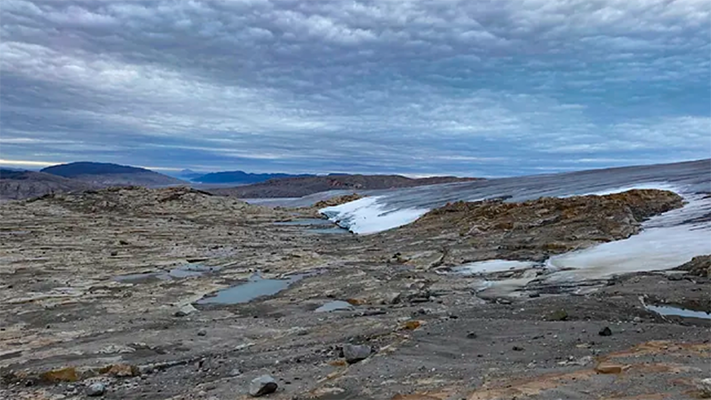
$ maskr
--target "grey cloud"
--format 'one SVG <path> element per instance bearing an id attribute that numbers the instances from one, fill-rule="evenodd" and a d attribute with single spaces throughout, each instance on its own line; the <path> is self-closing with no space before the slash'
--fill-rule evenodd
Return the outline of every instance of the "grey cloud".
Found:
<path id="1" fill-rule="evenodd" d="M 616 150 L 627 149 L 629 159 L 666 160 L 672 150 L 679 157 L 702 158 L 708 130 L 709 19 L 711 7 L 707 1 L 608 0 L 432 1 L 332 1 L 260 0 L 236 2 L 200 1 L 6 1 L 0 3 L 2 41 L 0 45 L 2 147 L 0 158 L 33 159 L 51 156 L 57 161 L 102 157 L 137 164 L 151 164 L 151 151 L 165 151 L 161 166 L 213 165 L 215 169 L 248 166 L 261 170 L 284 168 L 308 170 L 346 166 L 367 171 L 461 172 L 478 171 L 518 173 L 541 168 L 569 168 L 559 156 L 603 160 L 622 159 Z M 518 171 L 508 164 L 525 157 Z"/>

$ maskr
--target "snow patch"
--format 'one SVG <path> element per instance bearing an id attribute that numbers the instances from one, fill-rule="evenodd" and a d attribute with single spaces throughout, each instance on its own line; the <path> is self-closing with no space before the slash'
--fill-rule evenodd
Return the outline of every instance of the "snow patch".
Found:
<path id="1" fill-rule="evenodd" d="M 416 220 L 429 211 L 428 209 L 406 209 L 388 210 L 383 205 L 378 203 L 379 196 L 374 197 L 367 197 L 337 206 L 328 207 L 318 210 L 340 226 L 348 229 L 352 232 L 359 234 L 371 234 L 391 229 L 408 224 Z"/>
<path id="2" fill-rule="evenodd" d="M 550 281 L 599 279 L 625 273 L 668 270 L 675 268 L 689 261 L 696 255 L 711 254 L 711 226 L 705 216 L 711 213 L 711 201 L 705 199 L 703 194 L 690 194 L 683 195 L 686 203 L 683 207 L 653 217 L 643 223 L 643 230 L 638 234 L 622 240 L 602 244 L 583 250 L 551 257 L 547 262 L 547 267 L 554 269 L 572 269 L 557 272 L 546 279 Z M 649 184 L 616 189 L 622 191 L 643 186 L 683 193 L 679 188 L 670 185 L 658 184 Z"/>

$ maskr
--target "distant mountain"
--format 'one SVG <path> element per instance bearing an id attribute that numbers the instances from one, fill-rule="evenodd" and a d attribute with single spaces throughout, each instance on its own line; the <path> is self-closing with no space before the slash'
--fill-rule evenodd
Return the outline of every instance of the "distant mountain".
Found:
<path id="1" fill-rule="evenodd" d="M 70 192 L 76 192 L 98 188 L 98 186 L 90 183 L 40 172 L 0 169 L 0 200 L 15 200 L 36 197 L 51 193 Z"/>
<path id="2" fill-rule="evenodd" d="M 182 179 L 192 181 L 196 179 L 205 175 L 206 174 L 202 172 L 198 172 L 188 169 L 184 169 L 174 174 L 170 174 L 180 179 Z"/>
<path id="3" fill-rule="evenodd" d="M 159 187 L 186 184 L 187 182 L 143 168 L 107 163 L 85 162 L 73 162 L 75 163 L 62 164 L 49 167 L 42 169 L 41 172 L 63 177 L 70 178 L 97 185 L 106 186 L 132 186 Z"/>
<path id="4" fill-rule="evenodd" d="M 247 173 L 243 171 L 227 171 L 225 172 L 218 172 L 206 174 L 196 178 L 192 178 L 193 182 L 219 184 L 249 184 L 263 182 L 272 179 L 302 177 L 314 176 L 316 175 L 302 174 L 270 173 Z"/>
<path id="5" fill-rule="evenodd" d="M 349 190 L 356 191 L 385 189 L 409 187 L 476 180 L 480 178 L 434 177 L 415 179 L 397 175 L 330 175 L 326 176 L 310 176 L 279 179 L 274 179 L 264 182 L 230 188 L 221 188 L 208 190 L 214 194 L 234 196 L 242 198 L 265 198 L 300 197 L 315 193 L 333 190 Z"/>

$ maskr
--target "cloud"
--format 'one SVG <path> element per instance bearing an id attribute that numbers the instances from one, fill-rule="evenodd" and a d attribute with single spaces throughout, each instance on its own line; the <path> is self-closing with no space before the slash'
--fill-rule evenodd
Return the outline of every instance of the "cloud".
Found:
<path id="1" fill-rule="evenodd" d="M 44 161 L 88 159 L 170 168 L 237 169 L 313 172 L 339 171 L 505 175 L 593 166 L 622 165 L 625 160 L 669 161 L 708 157 L 711 93 L 709 88 L 711 5 L 703 0 L 514 0 L 327 1 L 257 0 L 234 2 L 190 1 L 37 1 L 5 0 L 0 5 L 0 155 L 5 159 Z"/>

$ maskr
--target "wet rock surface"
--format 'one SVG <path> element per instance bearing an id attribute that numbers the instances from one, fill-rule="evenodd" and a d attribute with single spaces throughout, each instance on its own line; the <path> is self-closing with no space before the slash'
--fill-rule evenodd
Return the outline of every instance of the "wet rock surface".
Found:
<path id="1" fill-rule="evenodd" d="M 698 391 L 700 380 L 711 377 L 711 345 L 708 341 L 709 320 L 664 317 L 645 309 L 645 304 L 673 304 L 701 309 L 711 306 L 709 279 L 697 276 L 674 280 L 667 279 L 676 272 L 632 274 L 599 282 L 541 284 L 547 272 L 538 268 L 470 276 L 447 273 L 448 267 L 480 259 L 513 259 L 528 253 L 539 260 L 558 249 L 545 243 L 563 243 L 562 248 L 574 248 L 598 241 L 580 234 L 585 230 L 576 213 L 559 221 L 516 229 L 492 228 L 471 236 L 450 235 L 439 220 L 371 236 L 303 234 L 307 227 L 273 225 L 278 221 L 314 217 L 314 209 L 271 209 L 190 190 L 121 189 L 78 195 L 58 195 L 26 202 L 0 204 L 0 231 L 11 233 L 0 235 L 0 399 L 41 399 L 82 398 L 86 387 L 100 380 L 108 388 L 102 396 L 107 399 L 194 399 L 231 400 L 251 397 L 251 381 L 265 374 L 272 376 L 279 389 L 267 398 L 362 399 L 423 398 L 509 399 L 610 398 L 685 398 Z M 249 280 L 257 272 L 267 279 L 284 279 L 303 272 L 309 275 L 278 293 L 237 304 L 197 304 L 200 299 Z M 635 207 L 636 195 L 614 200 L 608 238 L 633 232 L 645 207 Z M 114 277 L 177 268 L 191 261 L 218 268 L 215 272 L 170 280 L 118 281 Z M 378 350 L 351 364 L 339 354 L 347 344 Z M 354 309 L 317 313 L 313 310 L 339 298 Z M 655 213 L 675 204 L 673 197 L 662 193 Z M 508 249 L 493 247 L 504 236 L 504 242 L 525 247 Z M 546 200 L 533 207 L 540 213 L 557 203 Z M 500 287 L 524 280 L 523 289 Z M 188 304 L 193 309 L 178 318 L 175 314 Z M 599 336 L 602 327 L 609 327 L 614 336 Z M 526 231 L 537 232 L 533 242 L 526 242 Z M 490 221 L 504 221 L 511 216 L 504 213 Z M 630 200 L 629 212 L 616 203 Z M 562 234 L 568 228 L 576 230 L 569 237 Z"/>

